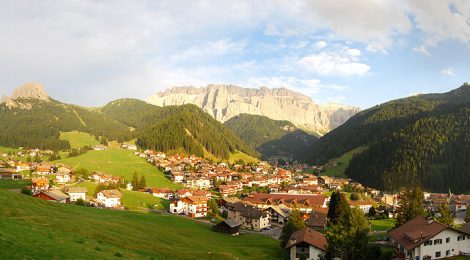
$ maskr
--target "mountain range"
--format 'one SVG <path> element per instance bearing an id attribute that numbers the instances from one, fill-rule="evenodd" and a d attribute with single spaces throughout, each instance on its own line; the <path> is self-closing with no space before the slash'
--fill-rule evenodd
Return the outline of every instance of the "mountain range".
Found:
<path id="1" fill-rule="evenodd" d="M 276 120 L 286 120 L 292 123 L 298 128 L 314 133 L 318 135 L 322 135 L 341 125 L 353 115 L 360 111 L 358 107 L 345 106 L 337 104 L 329 104 L 323 105 L 315 103 L 311 98 L 302 94 L 283 88 L 275 88 L 271 89 L 264 87 L 258 89 L 250 88 L 244 88 L 233 85 L 210 85 L 200 88 L 192 87 L 174 87 L 157 93 L 148 99 L 149 103 L 159 106 L 190 104 L 196 105 L 212 116 L 220 122 L 225 122 L 238 115 L 243 114 L 261 115 Z"/>

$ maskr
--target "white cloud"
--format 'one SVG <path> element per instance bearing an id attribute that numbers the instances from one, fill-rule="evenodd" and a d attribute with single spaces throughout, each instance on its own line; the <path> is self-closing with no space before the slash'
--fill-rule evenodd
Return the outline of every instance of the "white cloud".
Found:
<path id="1" fill-rule="evenodd" d="M 319 50 L 323 49 L 329 45 L 324 41 L 319 41 L 314 44 L 314 48 L 315 50 Z"/>
<path id="2" fill-rule="evenodd" d="M 223 39 L 218 41 L 208 43 L 203 46 L 195 46 L 188 49 L 171 57 L 171 60 L 175 62 L 179 62 L 191 60 L 198 60 L 202 59 L 206 60 L 210 58 L 224 55 L 229 54 L 235 54 L 241 51 L 245 48 L 246 44 L 244 41 L 236 42 L 229 39 Z"/>
<path id="3" fill-rule="evenodd" d="M 452 76 L 450 77 L 455 76 L 455 73 L 453 69 L 451 68 L 447 68 L 441 71 L 442 76 L 443 75 L 450 76 Z"/>
<path id="4" fill-rule="evenodd" d="M 314 72 L 320 75 L 347 76 L 361 76 L 366 74 L 370 70 L 370 66 L 364 63 L 359 62 L 358 59 L 361 53 L 358 49 L 344 48 L 336 51 L 323 51 L 319 53 L 309 55 L 302 58 L 299 63 L 302 67 L 306 69 Z"/>

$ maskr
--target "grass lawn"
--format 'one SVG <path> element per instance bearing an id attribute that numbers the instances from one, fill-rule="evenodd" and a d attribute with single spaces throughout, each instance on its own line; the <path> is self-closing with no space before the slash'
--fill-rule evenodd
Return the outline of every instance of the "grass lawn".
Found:
<path id="1" fill-rule="evenodd" d="M 321 175 L 331 176 L 342 177 L 346 177 L 344 173 L 349 164 L 349 163 L 353 156 L 354 155 L 363 151 L 367 148 L 365 147 L 358 147 L 348 152 L 337 158 L 333 159 L 330 160 L 329 163 L 334 163 L 338 164 L 336 166 L 327 168 L 325 172 L 321 173 Z"/>
<path id="2" fill-rule="evenodd" d="M 24 186 L 28 186 L 31 185 L 31 181 L 30 179 L 14 180 L 8 180 L 0 179 L 0 188 L 3 189 L 20 189 L 24 187 Z"/>
<path id="3" fill-rule="evenodd" d="M 6 191 L 0 189 L 0 249 L 0 259 L 22 259 L 26 258 L 43 259 L 112 259 L 118 257 L 125 259 L 281 259 L 279 242 L 268 237 L 246 234 L 234 237 L 224 234 L 212 232 L 209 226 L 181 217 L 169 215 L 161 215 L 99 209 L 53 203 Z"/>
<path id="4" fill-rule="evenodd" d="M 21 150 L 17 148 L 12 148 L 8 147 L 0 146 L 0 152 L 3 153 L 10 153 L 8 152 L 16 153 Z"/>
<path id="5" fill-rule="evenodd" d="M 147 185 L 150 187 L 166 187 L 174 189 L 180 187 L 179 185 L 175 184 L 164 176 L 164 174 L 155 167 L 148 163 L 145 159 L 135 156 L 132 151 L 111 147 L 107 150 L 101 151 L 90 151 L 85 154 L 76 157 L 64 158 L 59 161 L 74 168 L 81 167 L 88 169 L 90 172 L 95 171 L 101 171 L 116 176 L 122 176 L 129 181 L 131 180 L 134 172 L 138 174 L 139 178 L 145 176 Z"/>
<path id="6" fill-rule="evenodd" d="M 71 131 L 73 132 L 60 132 L 60 137 L 58 137 L 62 140 L 67 140 L 69 141 L 72 148 L 77 148 L 87 146 L 94 146 L 99 144 L 99 141 L 96 140 L 94 136 L 88 133 L 81 132 L 75 131 Z"/>
<path id="7" fill-rule="evenodd" d="M 236 151 L 236 152 L 230 155 L 229 162 L 232 164 L 236 161 L 241 159 L 242 160 L 246 163 L 254 162 L 253 163 L 259 162 L 259 159 L 256 158 L 239 151 Z"/>
<path id="8" fill-rule="evenodd" d="M 396 220 L 392 218 L 388 219 L 376 220 L 372 220 L 368 221 L 371 223 L 371 230 L 374 231 L 385 231 L 393 229 L 395 226 Z"/>

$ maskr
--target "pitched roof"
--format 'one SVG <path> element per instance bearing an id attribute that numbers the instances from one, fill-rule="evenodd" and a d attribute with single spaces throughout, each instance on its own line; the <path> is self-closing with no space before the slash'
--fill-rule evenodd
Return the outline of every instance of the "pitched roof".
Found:
<path id="1" fill-rule="evenodd" d="M 325 227 L 327 223 L 327 214 L 321 212 L 315 211 L 310 214 L 309 218 L 305 221 L 307 226 L 310 227 Z"/>
<path id="2" fill-rule="evenodd" d="M 99 191 L 107 198 L 120 198 L 122 197 L 122 193 L 118 190 L 115 189 L 111 190 L 105 190 Z"/>
<path id="3" fill-rule="evenodd" d="M 69 187 L 67 190 L 68 193 L 87 193 L 88 189 L 85 187 Z"/>
<path id="4" fill-rule="evenodd" d="M 43 193 L 57 201 L 65 200 L 65 199 L 69 198 L 69 196 L 65 194 L 58 190 L 52 190 L 50 191 L 41 191 L 41 193 Z"/>
<path id="5" fill-rule="evenodd" d="M 447 229 L 451 229 L 455 231 L 459 231 L 448 226 L 431 220 L 428 220 L 421 216 L 419 216 L 388 232 L 389 236 L 398 243 L 402 246 L 408 250 L 415 248 L 434 236 Z"/>
<path id="6" fill-rule="evenodd" d="M 463 226 L 459 228 L 459 230 L 467 234 L 470 234 L 470 223 L 467 223 L 463 225 Z"/>
<path id="7" fill-rule="evenodd" d="M 274 193 L 269 194 L 265 193 L 255 193 L 250 195 L 244 200 L 254 204 L 268 204 L 266 203 L 275 204 L 281 204 L 279 203 L 288 204 L 303 204 L 307 205 L 311 207 L 320 207 L 324 204 L 325 198 L 323 195 L 301 194 L 296 194 Z"/>
<path id="8" fill-rule="evenodd" d="M 225 222 L 228 226 L 232 228 L 235 227 L 240 226 L 243 224 L 239 221 L 234 219 L 226 219 L 222 222 Z"/>
<path id="9" fill-rule="evenodd" d="M 289 239 L 288 244 L 287 242 L 286 248 L 289 248 L 295 245 L 302 243 L 306 243 L 315 247 L 322 250 L 326 250 L 327 245 L 327 241 L 325 236 L 322 234 L 309 228 L 305 228 L 300 230 L 293 233 Z"/>
<path id="10" fill-rule="evenodd" d="M 249 205 L 239 202 L 235 203 L 228 203 L 226 207 L 230 210 L 237 211 L 241 212 L 240 215 L 247 218 L 251 218 L 258 219 L 262 217 L 266 217 L 267 213 L 251 205 Z"/>

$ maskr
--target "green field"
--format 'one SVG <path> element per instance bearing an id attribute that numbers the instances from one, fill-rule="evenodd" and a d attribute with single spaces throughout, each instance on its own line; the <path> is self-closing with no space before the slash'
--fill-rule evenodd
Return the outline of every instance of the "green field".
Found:
<path id="1" fill-rule="evenodd" d="M 358 147 L 348 152 L 337 158 L 329 160 L 329 164 L 333 164 L 336 163 L 337 165 L 332 167 L 328 167 L 325 172 L 321 173 L 321 175 L 332 176 L 341 177 L 345 178 L 346 177 L 344 173 L 349 163 L 353 156 L 354 155 L 363 151 L 367 148 L 365 147 Z"/>
<path id="2" fill-rule="evenodd" d="M 374 220 L 370 220 L 371 226 L 371 230 L 374 231 L 387 231 L 393 229 L 395 226 L 396 220 L 391 218 L 391 219 Z"/>
<path id="3" fill-rule="evenodd" d="M 237 161 L 241 159 L 242 160 L 246 163 L 254 163 L 259 162 L 259 159 L 256 158 L 239 151 L 236 151 L 236 152 L 230 155 L 229 162 L 232 164 Z"/>
<path id="4" fill-rule="evenodd" d="M 24 186 L 28 186 L 31 185 L 31 180 L 27 179 L 19 180 L 6 180 L 0 179 L 0 188 L 3 189 L 20 189 L 24 187 Z"/>
<path id="5" fill-rule="evenodd" d="M 12 148 L 8 147 L 0 146 L 0 152 L 3 153 L 10 153 L 8 152 L 16 153 L 21 150 L 17 148 Z"/>
<path id="6" fill-rule="evenodd" d="M 80 156 L 62 159 L 60 162 L 75 168 L 80 167 L 87 168 L 90 172 L 95 171 L 101 171 L 116 176 L 122 176 L 129 181 L 131 180 L 134 172 L 136 172 L 140 179 L 140 176 L 145 176 L 147 186 L 152 187 L 166 187 L 174 189 L 180 187 L 165 177 L 164 174 L 155 167 L 148 163 L 145 159 L 135 156 L 132 151 L 111 147 L 107 150 L 101 151 L 90 151 Z"/>
<path id="7" fill-rule="evenodd" d="M 72 148 L 78 148 L 86 146 L 94 146 L 99 144 L 99 141 L 96 140 L 94 136 L 88 133 L 81 132 L 75 131 L 71 131 L 73 132 L 60 132 L 60 137 L 58 137 L 62 140 L 68 140 Z"/>
<path id="8" fill-rule="evenodd" d="M 47 202 L 0 189 L 0 259 L 111 259 L 119 257 L 126 259 L 281 259 L 279 242 L 267 237 L 245 234 L 235 237 L 224 234 L 212 232 L 209 226 L 179 216 L 106 210 Z"/>

